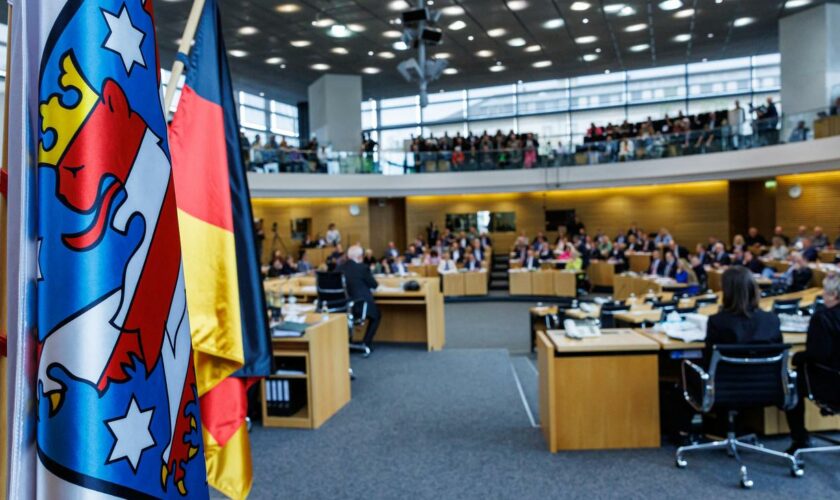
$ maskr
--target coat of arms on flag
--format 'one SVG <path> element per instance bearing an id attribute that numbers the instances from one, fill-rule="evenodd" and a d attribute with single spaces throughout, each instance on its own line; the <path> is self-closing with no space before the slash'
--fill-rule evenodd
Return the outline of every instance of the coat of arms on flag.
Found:
<path id="1" fill-rule="evenodd" d="M 151 0 L 67 0 L 56 12 L 40 56 L 38 131 L 38 249 L 37 317 L 38 331 L 37 394 L 37 451 L 44 477 L 39 477 L 38 496 L 62 497 L 62 483 L 124 497 L 199 497 L 207 495 L 202 439 L 174 193 L 165 119 L 162 107 Z"/>

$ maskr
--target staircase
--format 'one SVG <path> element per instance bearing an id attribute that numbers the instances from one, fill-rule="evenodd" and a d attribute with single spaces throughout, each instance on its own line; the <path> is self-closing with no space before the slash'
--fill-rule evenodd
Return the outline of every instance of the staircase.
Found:
<path id="1" fill-rule="evenodd" d="M 492 263 L 490 279 L 489 290 L 502 291 L 508 291 L 509 287 L 508 271 L 509 267 L 509 255 L 505 254 L 501 255 L 495 255 L 494 253 Z"/>

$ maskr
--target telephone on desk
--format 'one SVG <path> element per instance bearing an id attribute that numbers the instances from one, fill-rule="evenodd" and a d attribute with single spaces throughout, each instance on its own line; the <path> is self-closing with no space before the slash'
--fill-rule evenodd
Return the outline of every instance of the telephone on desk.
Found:
<path id="1" fill-rule="evenodd" d="M 596 337 L 601 335 L 600 329 L 594 322 L 585 320 L 579 321 L 570 319 L 566 319 L 563 324 L 566 336 L 575 339 L 580 339 Z"/>

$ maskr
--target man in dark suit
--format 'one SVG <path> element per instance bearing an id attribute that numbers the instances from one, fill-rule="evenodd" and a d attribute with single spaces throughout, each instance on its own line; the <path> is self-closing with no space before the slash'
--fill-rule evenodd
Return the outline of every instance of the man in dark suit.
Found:
<path id="1" fill-rule="evenodd" d="M 368 266 L 362 265 L 363 251 L 360 246 L 354 245 L 347 250 L 347 260 L 336 269 L 345 275 L 349 295 L 354 302 L 354 314 L 360 316 L 365 305 L 367 306 L 366 316 L 369 321 L 363 341 L 363 345 L 367 348 L 363 357 L 369 356 L 375 334 L 381 320 L 381 314 L 375 303 L 372 291 L 379 287 Z"/>
<path id="2" fill-rule="evenodd" d="M 806 351 L 794 354 L 793 363 L 798 372 L 797 381 L 800 397 L 796 407 L 786 412 L 792 440 L 791 446 L 787 452 L 791 454 L 801 448 L 810 447 L 810 437 L 805 426 L 805 401 L 808 390 L 804 370 L 806 362 L 817 363 L 831 369 L 840 370 L 840 275 L 830 275 L 823 281 L 823 297 L 825 304 L 825 309 L 817 312 L 811 318 L 807 332 Z"/>
<path id="3" fill-rule="evenodd" d="M 713 266 L 720 267 L 727 266 L 731 264 L 731 259 L 728 253 L 726 252 L 725 247 L 722 242 L 716 242 L 713 247 Z"/>
<path id="4" fill-rule="evenodd" d="M 673 278 L 676 276 L 677 266 L 677 259 L 673 252 L 669 251 L 665 251 L 665 260 L 664 265 L 662 268 L 661 275 L 667 277 Z"/>
<path id="5" fill-rule="evenodd" d="M 523 261 L 522 266 L 523 269 L 532 270 L 537 270 L 541 267 L 538 259 L 533 249 L 527 249 L 527 255 Z"/>
<path id="6" fill-rule="evenodd" d="M 653 275 L 658 275 L 662 276 L 664 271 L 665 264 L 661 257 L 661 254 L 659 250 L 652 251 L 651 264 L 648 270 L 648 274 Z"/>

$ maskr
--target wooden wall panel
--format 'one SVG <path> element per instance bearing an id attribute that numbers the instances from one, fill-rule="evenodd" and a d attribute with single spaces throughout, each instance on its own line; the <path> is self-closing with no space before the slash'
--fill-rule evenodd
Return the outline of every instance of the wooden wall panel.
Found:
<path id="1" fill-rule="evenodd" d="M 781 225 L 788 235 L 793 235 L 799 225 L 806 225 L 810 230 L 816 225 L 820 225 L 833 241 L 840 232 L 840 170 L 831 172 L 783 176 L 777 177 L 776 202 L 776 218 L 777 224 Z M 789 196 L 789 188 L 798 184 L 802 189 L 802 194 L 798 199 L 794 199 Z"/>
<path id="2" fill-rule="evenodd" d="M 365 246 L 369 245 L 370 234 L 367 198 L 334 198 L 330 199 L 252 199 L 254 215 L 256 219 L 263 218 L 266 238 L 263 248 L 263 262 L 266 262 L 273 249 L 272 243 L 273 237 L 271 230 L 273 222 L 278 222 L 279 235 L 289 252 L 296 252 L 300 243 L 291 239 L 291 220 L 298 218 L 311 217 L 311 230 L 313 238 L 317 234 L 324 235 L 330 222 L 334 222 L 341 233 L 343 244 L 360 242 Z M 360 207 L 360 214 L 354 217 L 350 213 L 349 207 L 354 204 Z"/>

